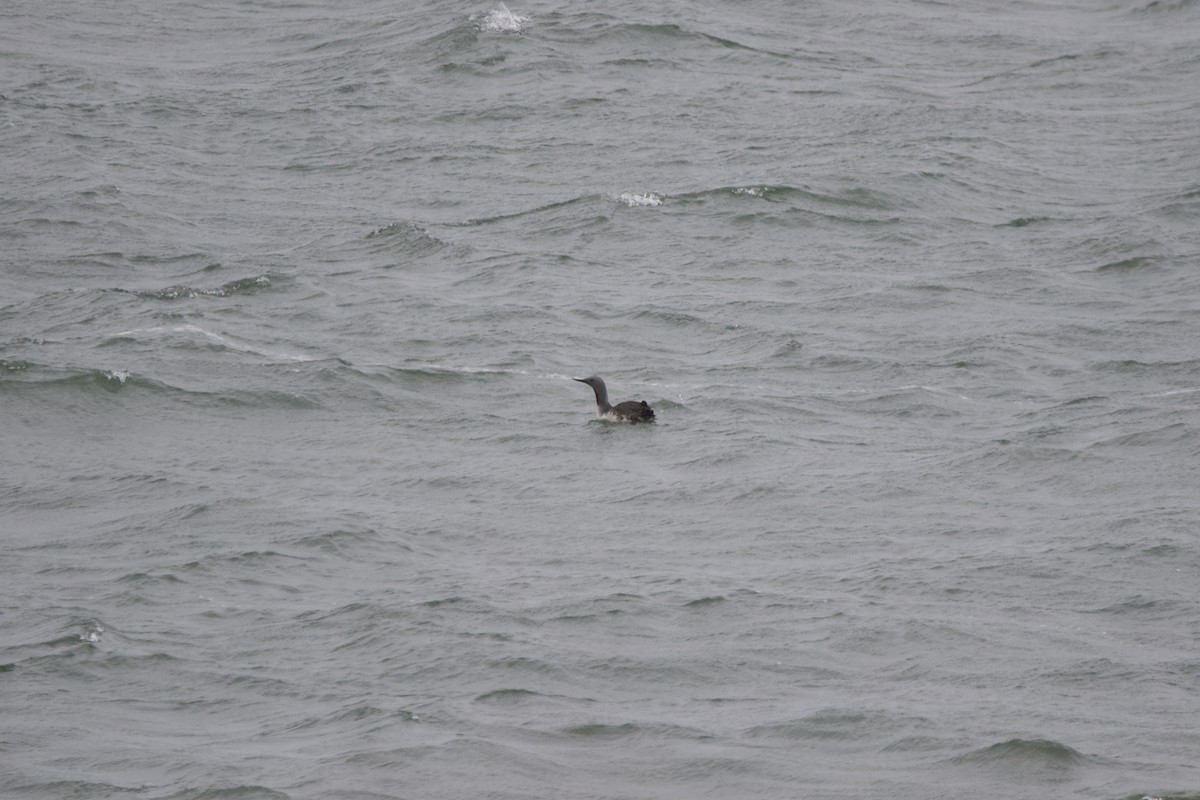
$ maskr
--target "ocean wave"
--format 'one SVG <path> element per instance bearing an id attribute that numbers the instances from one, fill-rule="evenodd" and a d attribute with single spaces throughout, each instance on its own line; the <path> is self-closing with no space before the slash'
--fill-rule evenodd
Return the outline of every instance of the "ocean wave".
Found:
<path id="1" fill-rule="evenodd" d="M 420 257 L 438 253 L 450 246 L 449 242 L 438 237 L 431 233 L 428 228 L 409 221 L 399 221 L 371 231 L 365 237 L 374 252 L 394 256 Z"/>
<path id="2" fill-rule="evenodd" d="M 80 389 L 88 390 L 99 389 L 109 393 L 118 392 L 126 388 L 139 387 L 156 391 L 164 389 L 165 385 L 142 376 L 137 376 L 127 370 L 98 369 L 61 367 L 27 361 L 12 362 L 0 360 L 0 391 L 6 387 L 28 386 L 45 388 Z M 2 379 L 5 372 L 9 373 L 10 381 Z"/>
<path id="3" fill-rule="evenodd" d="M 861 411 L 868 414 L 904 418 L 933 419 L 964 416 L 968 410 L 963 403 L 970 403 L 970 398 L 938 387 L 915 385 L 908 385 L 869 394 L 853 403 Z"/>
<path id="4" fill-rule="evenodd" d="M 891 194 L 860 186 L 854 186 L 838 191 L 824 191 L 798 186 L 763 184 L 751 184 L 720 187 L 697 193 L 693 196 L 699 199 L 729 195 L 752 198 L 774 203 L 784 203 L 797 206 L 808 206 L 859 209 L 871 211 L 894 211 L 908 206 L 907 202 Z"/>
<path id="5" fill-rule="evenodd" d="M 93 651 L 102 641 L 108 627 L 102 620 L 90 617 L 68 616 L 60 618 L 46 618 L 24 632 L 23 643 L 12 644 L 4 648 L 4 657 L 11 660 L 0 664 L 0 672 L 21 667 L 36 667 L 54 670 L 58 665 L 72 662 L 78 654 Z"/>
<path id="6" fill-rule="evenodd" d="M 1176 422 L 1156 428 L 1121 434 L 1105 438 L 1091 444 L 1088 448 L 1117 448 L 1123 453 L 1130 448 L 1151 448 L 1153 451 L 1172 444 L 1181 444 L 1186 447 L 1196 439 L 1192 427 L 1182 422 Z"/>
<path id="7" fill-rule="evenodd" d="M 81 368 L 39 364 L 25 361 L 16 369 L 10 368 L 0 372 L 0 394 L 29 397 L 33 392 L 44 401 L 60 398 L 64 400 L 83 395 L 99 400 L 109 395 L 137 395 L 142 392 L 162 399 L 203 407 L 239 407 L 313 409 L 322 407 L 320 403 L 308 395 L 274 388 L 266 389 L 231 387 L 216 389 L 187 388 L 125 369 Z M 5 367 L 6 362 L 0 362 L 0 370 Z"/>
<path id="8" fill-rule="evenodd" d="M 854 224 L 893 224 L 902 221 L 900 214 L 908 209 L 909 202 L 887 193 L 861 187 L 852 187 L 837 191 L 825 191 L 784 185 L 744 184 L 670 193 L 671 206 L 711 206 L 718 214 L 726 214 L 735 222 L 780 220 L 787 221 L 797 216 Z M 514 222 L 532 224 L 539 233 L 560 233 L 593 229 L 596 225 L 609 223 L 613 216 L 605 209 L 614 203 L 633 208 L 657 208 L 667 206 L 668 195 L 659 191 L 625 191 L 615 194 L 586 194 L 514 211 L 442 224 L 447 228 L 488 226 Z M 407 241 L 420 238 L 402 225 L 396 235 Z M 442 240 L 422 228 L 434 243 Z"/>
<path id="9" fill-rule="evenodd" d="M 1000 767 L 1014 775 L 1021 775 L 1025 770 L 1042 768 L 1058 770 L 1094 760 L 1076 750 L 1057 741 L 1046 739 L 1023 739 L 1015 738 L 953 757 L 947 762 L 958 765 Z"/>
<path id="10" fill-rule="evenodd" d="M 800 741 L 805 740 L 854 740 L 906 727 L 924 720 L 873 710 L 856 710 L 831 708 L 817 711 L 800 719 L 755 726 L 744 731 L 747 737 Z"/>
<path id="11" fill-rule="evenodd" d="M 586 205 L 597 204 L 605 198 L 598 194 L 578 196 L 533 207 L 528 209 L 498 214 L 493 216 L 474 218 L 459 222 L 447 223 L 447 227 L 472 227 L 488 225 L 533 217 Z"/>
<path id="12" fill-rule="evenodd" d="M 206 341 L 220 349 L 256 355 L 276 361 L 291 362 L 312 362 L 322 360 L 322 357 L 296 354 L 243 342 L 228 334 L 219 334 L 191 323 L 176 325 L 152 326 L 110 333 L 105 337 L 104 344 L 109 345 L 122 341 L 136 341 L 145 339 L 191 341 L 199 340 Z"/>
<path id="13" fill-rule="evenodd" d="M 496 32 L 521 34 L 525 32 L 527 25 L 531 22 L 530 18 L 513 13 L 502 1 L 497 7 L 481 15 L 471 17 L 478 30 L 491 33 Z"/>
<path id="14" fill-rule="evenodd" d="M 519 705 L 531 700 L 539 700 L 547 696 L 539 692 L 526 689 L 515 688 L 513 689 L 498 689 L 489 691 L 475 697 L 473 702 L 477 703 L 499 705 Z"/>
<path id="15" fill-rule="evenodd" d="M 1116 272 L 1120 273 L 1144 270 L 1151 268 L 1159 264 L 1160 259 L 1152 256 L 1137 256 L 1117 261 L 1105 263 L 1095 268 L 1096 272 Z"/>
<path id="16" fill-rule="evenodd" d="M 1133 10 L 1133 13 L 1140 14 L 1179 13 L 1194 10 L 1200 6 L 1200 0 L 1150 0 L 1152 1 Z"/>
<path id="17" fill-rule="evenodd" d="M 391 711 L 368 704 L 359 704 L 344 708 L 337 709 L 324 716 L 309 717 L 292 723 L 285 729 L 290 733 L 306 730 L 316 730 L 323 729 L 327 726 L 336 726 L 343 734 L 365 726 L 370 730 L 379 728 L 388 723 L 396 721 L 414 722 L 419 720 L 418 715 L 405 711 Z"/>
<path id="18" fill-rule="evenodd" d="M 567 40 L 578 46 L 618 42 L 623 53 L 651 51 L 664 62 L 678 67 L 682 61 L 673 57 L 674 52 L 687 52 L 689 60 L 697 58 L 696 51 L 711 47 L 726 51 L 738 51 L 747 56 L 790 60 L 796 58 L 791 54 L 750 44 L 745 41 L 731 38 L 723 28 L 722 35 L 706 32 L 704 23 L 675 20 L 659 22 L 647 22 L 633 21 L 602 13 L 582 12 L 548 19 L 543 27 L 544 35 L 555 40 Z"/>
<path id="19" fill-rule="evenodd" d="M 332 556 L 348 557 L 362 552 L 373 556 L 385 542 L 392 549 L 400 548 L 411 552 L 411 547 L 402 545 L 392 540 L 385 540 L 374 528 L 354 529 L 344 528 L 313 534 L 305 534 L 291 541 L 294 546 Z"/>
<path id="20" fill-rule="evenodd" d="M 273 287 L 271 276 L 263 275 L 230 281 L 213 288 L 199 288 L 182 285 L 175 285 L 157 290 L 145 290 L 133 292 L 137 296 L 150 299 L 169 301 L 202 297 L 212 297 L 223 298 L 239 295 L 251 295 Z M 127 291 L 118 289 L 118 292 Z"/>
<path id="21" fill-rule="evenodd" d="M 1141 361 L 1133 359 L 1102 361 L 1089 365 L 1090 370 L 1102 373 L 1125 374 L 1132 374 L 1140 377 L 1165 376 L 1193 377 L 1200 376 L 1200 359 L 1190 359 L 1178 361 Z"/>
<path id="22" fill-rule="evenodd" d="M 430 363 L 401 365 L 373 364 L 358 366 L 339 359 L 307 359 L 293 367 L 279 364 L 253 383 L 229 385 L 224 377 L 213 387 L 194 380 L 195 376 L 163 378 L 136 369 L 64 366 L 23 359 L 0 359 L 0 396 L 32 398 L 49 401 L 77 402 L 81 396 L 108 403 L 113 395 L 132 399 L 148 397 L 205 408 L 231 407 L 305 409 L 323 408 L 326 401 L 341 403 L 355 402 L 371 408 L 392 409 L 397 402 L 397 387 L 411 393 L 405 403 L 434 403 L 425 398 L 426 384 L 432 385 L 492 379 L 496 377 L 532 375 L 541 379 L 561 379 L 565 376 L 508 367 Z"/>
<path id="23" fill-rule="evenodd" d="M 1016 218 L 1004 223 L 998 223 L 995 227 L 1005 227 L 1020 228 L 1057 221 L 1054 218 L 1042 216 L 1034 216 L 1032 217 L 1022 217 Z"/>
<path id="24" fill-rule="evenodd" d="M 758 223 L 790 226 L 798 224 L 832 223 L 840 225 L 897 225 L 912 204 L 902 197 L 872 189 L 856 186 L 835 190 L 822 190 L 797 186 L 749 183 L 723 186 L 671 194 L 673 206 L 706 206 L 737 224 Z"/>
<path id="25" fill-rule="evenodd" d="M 662 205 L 664 201 L 663 195 L 651 192 L 647 193 L 625 192 L 616 197 L 618 201 L 631 208 L 642 207 L 657 207 Z"/>
<path id="26" fill-rule="evenodd" d="M 143 788 L 96 781 L 68 780 L 31 781 L 15 788 L 21 797 L 32 798 L 100 798 L 135 797 Z M 197 793 L 192 790 L 182 794 L 175 794 L 177 800 L 185 799 L 190 800 L 276 800 L 265 795 L 249 794 L 240 791 L 236 794 L 228 794 L 221 796 Z"/>

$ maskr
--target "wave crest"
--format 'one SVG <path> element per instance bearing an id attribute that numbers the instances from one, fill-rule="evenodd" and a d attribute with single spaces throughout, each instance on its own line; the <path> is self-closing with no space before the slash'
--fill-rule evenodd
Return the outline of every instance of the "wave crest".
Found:
<path id="1" fill-rule="evenodd" d="M 630 207 L 657 207 L 663 205 L 664 200 L 663 196 L 652 192 L 646 193 L 624 192 L 616 198 L 622 203 Z"/>
<path id="2" fill-rule="evenodd" d="M 502 1 L 495 10 L 493 9 L 477 19 L 473 20 L 480 31 L 523 34 L 526 26 L 532 19 L 512 13 Z"/>

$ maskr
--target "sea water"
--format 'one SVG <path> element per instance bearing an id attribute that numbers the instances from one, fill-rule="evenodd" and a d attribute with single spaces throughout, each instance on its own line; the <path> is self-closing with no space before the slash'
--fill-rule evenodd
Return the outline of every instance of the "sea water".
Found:
<path id="1" fill-rule="evenodd" d="M 0 11 L 0 792 L 13 798 L 281 799 L 479 798 L 1194 798 L 1200 795 L 1200 95 L 1200 6 L 1190 0 L 963 2 L 469 2 L 12 2 Z M 626 427 L 597 421 L 591 391 L 570 377 L 604 376 L 614 401 L 648 400 L 658 423 Z"/>

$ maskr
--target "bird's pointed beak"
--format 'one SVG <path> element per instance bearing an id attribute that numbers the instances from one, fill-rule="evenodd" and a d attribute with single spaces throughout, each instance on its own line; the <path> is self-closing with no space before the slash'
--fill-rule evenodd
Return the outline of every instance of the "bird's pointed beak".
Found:
<path id="1" fill-rule="evenodd" d="M 586 379 L 572 378 L 572 380 L 580 382 L 585 382 L 586 384 Z"/>

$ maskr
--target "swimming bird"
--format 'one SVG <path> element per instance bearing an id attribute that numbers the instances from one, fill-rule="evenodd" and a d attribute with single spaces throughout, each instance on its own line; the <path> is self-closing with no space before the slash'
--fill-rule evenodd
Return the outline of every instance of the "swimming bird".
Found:
<path id="1" fill-rule="evenodd" d="M 654 412 L 645 401 L 626 401 L 613 405 L 609 405 L 607 389 L 603 379 L 597 376 L 593 376 L 583 379 L 572 379 L 590 385 L 595 392 L 598 418 L 605 420 L 634 423 L 643 422 L 653 422 L 655 418 Z"/>

